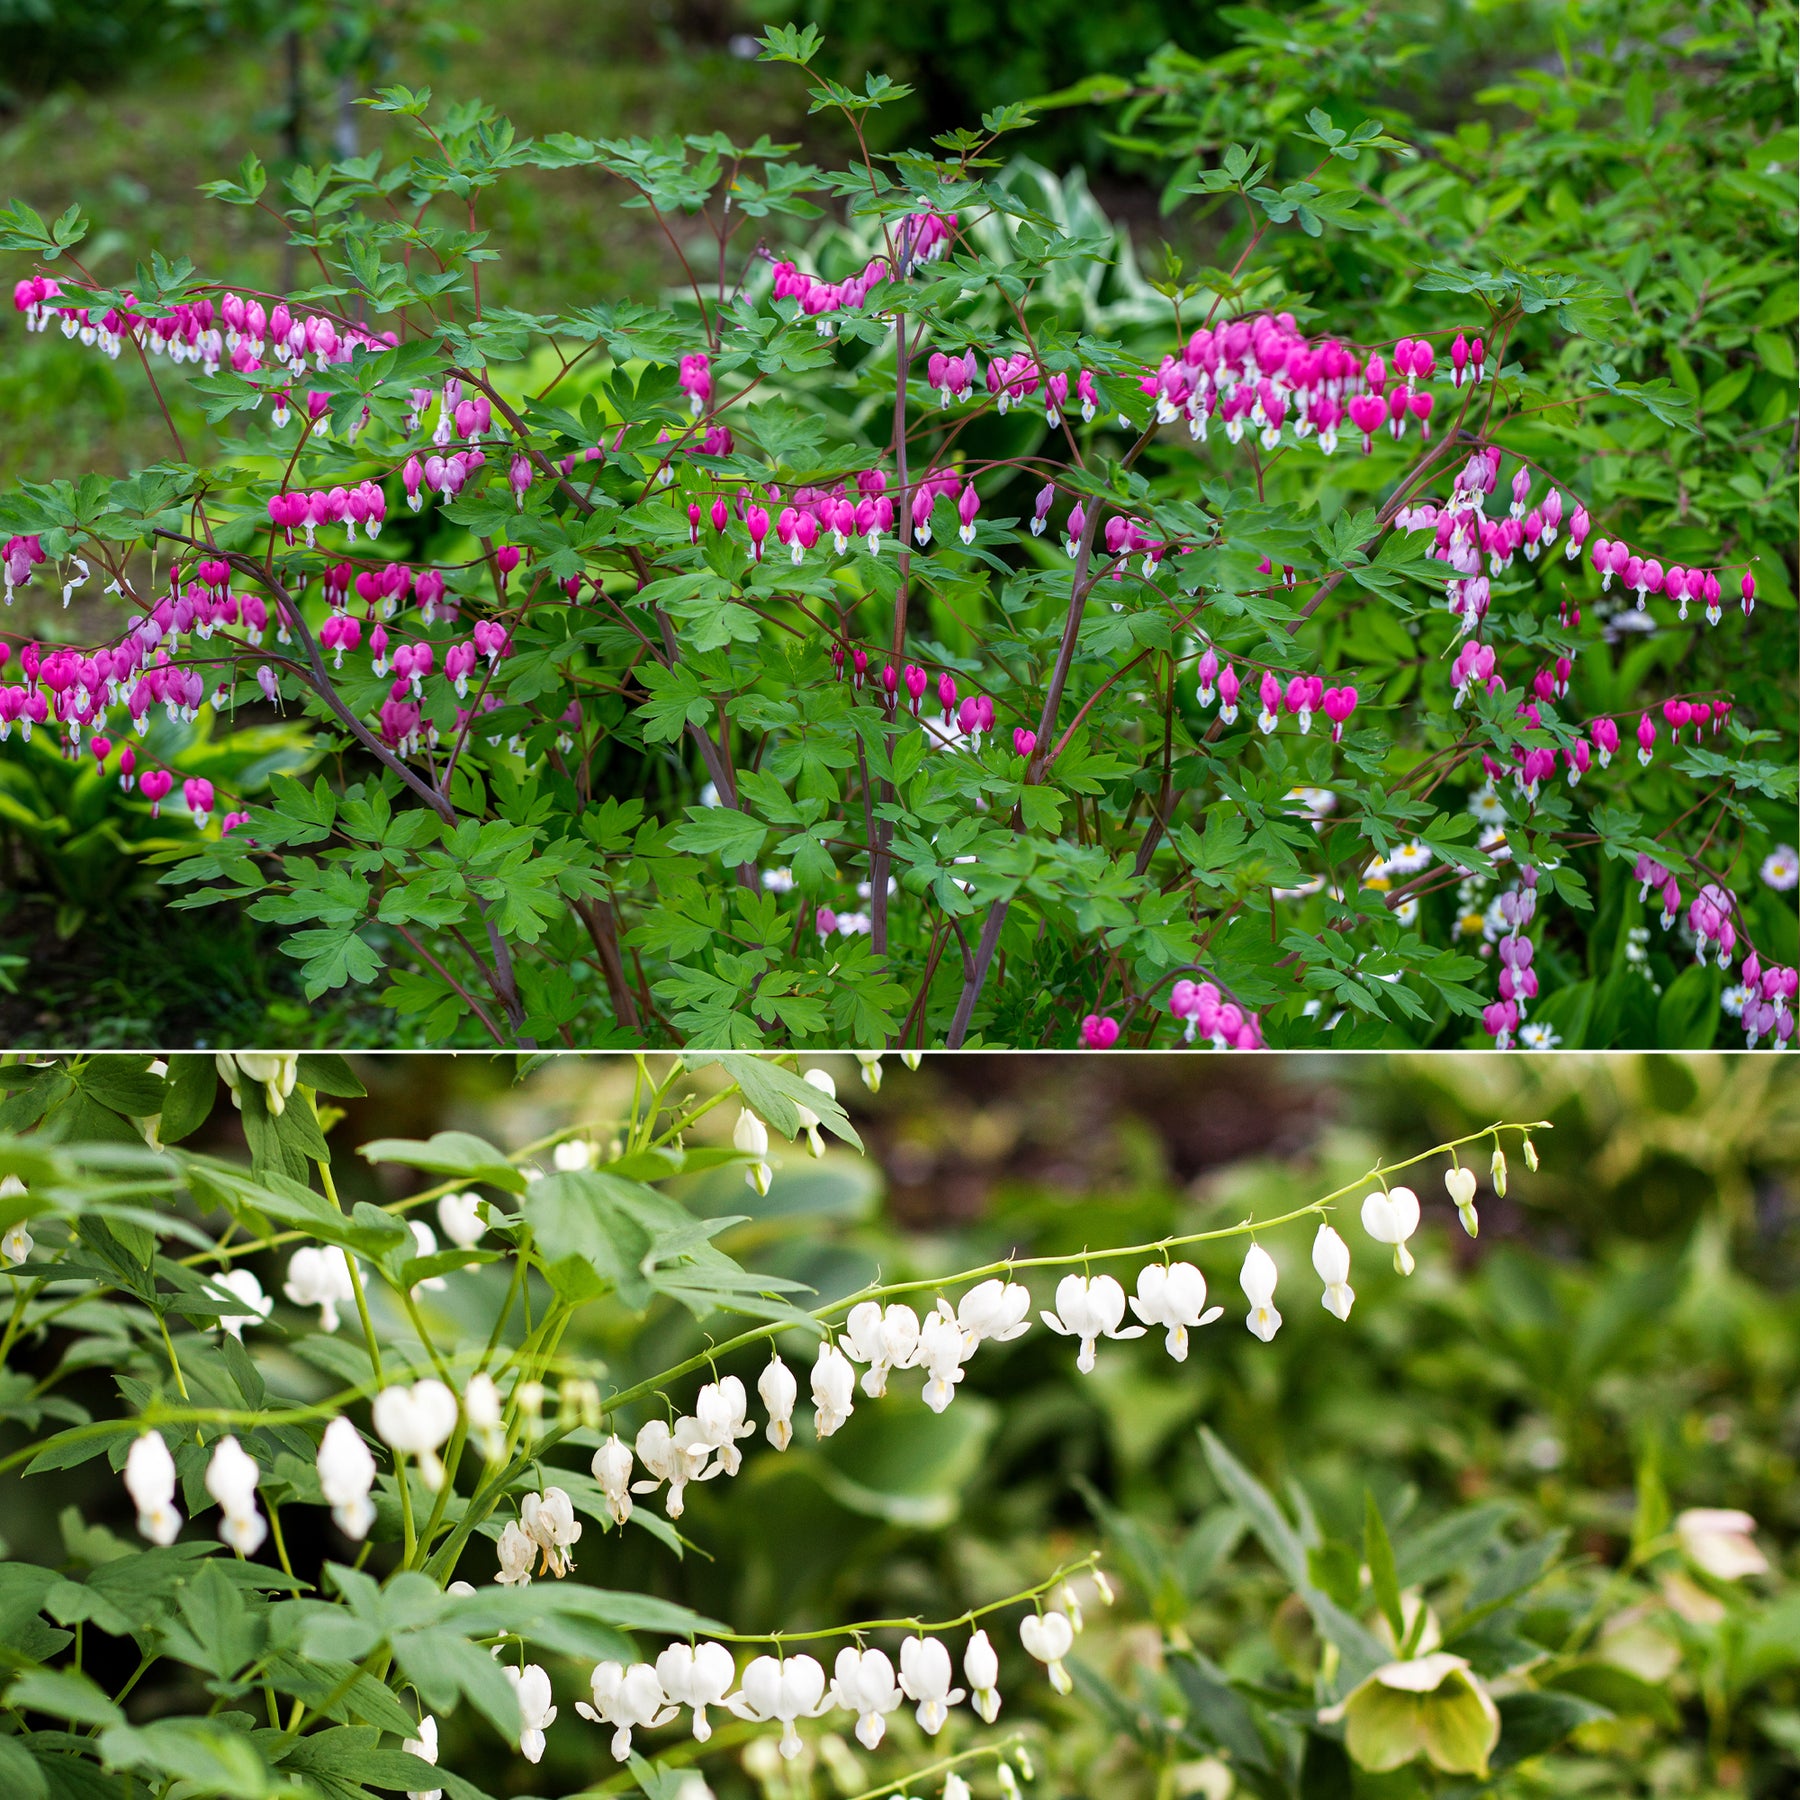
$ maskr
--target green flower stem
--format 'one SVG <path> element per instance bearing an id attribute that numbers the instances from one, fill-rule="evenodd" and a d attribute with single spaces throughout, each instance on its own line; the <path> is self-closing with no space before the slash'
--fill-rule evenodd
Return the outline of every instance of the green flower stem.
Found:
<path id="1" fill-rule="evenodd" d="M 920 1634 L 944 1632 L 973 1624 L 977 1619 L 1012 1608 L 1052 1592 L 1071 1578 L 1098 1566 L 1101 1553 L 1095 1552 L 1060 1566 L 1051 1576 L 1029 1588 L 969 1610 L 950 1619 L 925 1623 L 916 1617 L 867 1620 L 809 1631 L 768 1634 L 713 1633 L 722 1643 L 767 1644 L 776 1647 L 848 1637 L 853 1639 L 878 1630 L 904 1629 Z"/>

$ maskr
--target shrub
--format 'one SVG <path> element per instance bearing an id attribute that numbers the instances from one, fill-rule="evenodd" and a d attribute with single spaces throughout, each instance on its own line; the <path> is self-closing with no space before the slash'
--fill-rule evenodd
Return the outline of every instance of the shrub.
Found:
<path id="1" fill-rule="evenodd" d="M 927 1042 L 1392 1042 L 1713 1041 L 1722 998 L 1756 1044 L 1792 1035 L 1794 922 L 1758 803 L 1792 804 L 1791 732 L 1736 688 L 1764 568 L 1725 510 L 1718 531 L 1615 525 L 1581 460 L 1596 443 L 1653 457 L 1688 430 L 1685 395 L 1597 360 L 1614 316 L 1600 281 L 1515 263 L 1430 271 L 1395 314 L 1345 326 L 1292 296 L 1282 269 L 1373 224 L 1368 184 L 1410 149 L 1373 120 L 1345 128 L 1316 108 L 1282 146 L 1311 156 L 1303 175 L 1273 175 L 1275 151 L 1237 143 L 1180 185 L 1246 220 L 1233 266 L 1148 280 L 1075 184 L 990 154 L 1028 115 L 1012 107 L 920 154 L 819 172 L 767 142 L 523 140 L 488 110 L 388 88 L 374 105 L 418 123 L 420 153 L 385 174 L 367 160 L 291 174 L 282 215 L 324 279 L 305 295 L 242 295 L 157 256 L 125 294 L 81 276 L 82 220 L 11 209 L 2 241 L 41 260 L 17 291 L 26 320 L 113 353 L 194 366 L 208 412 L 245 428 L 229 466 L 27 486 L 0 512 L 10 583 L 107 577 L 137 613 L 110 648 L 20 653 L 32 686 L 0 688 L 11 717 L 54 714 L 72 748 L 123 709 L 302 708 L 343 777 L 295 782 L 183 855 L 166 880 L 288 926 L 311 993 L 371 981 L 438 1041 Z M 603 168 L 663 226 L 690 279 L 678 297 L 539 317 L 499 306 L 477 202 L 516 166 Z M 874 76 L 861 94 L 821 77 L 816 99 L 859 129 L 896 91 Z M 1615 665 L 1620 594 L 1677 618 Z M 818 217 L 816 194 L 842 203 L 800 261 L 779 254 L 782 223 Z M 1599 893 L 1612 960 L 1590 970 L 1577 921 Z M 216 197 L 275 211 L 253 159 Z M 765 54 L 807 67 L 817 33 L 779 29 Z M 1552 354 L 1582 375 L 1577 424 L 1545 370 Z M 230 797 L 189 782 L 184 799 L 204 831 Z"/>

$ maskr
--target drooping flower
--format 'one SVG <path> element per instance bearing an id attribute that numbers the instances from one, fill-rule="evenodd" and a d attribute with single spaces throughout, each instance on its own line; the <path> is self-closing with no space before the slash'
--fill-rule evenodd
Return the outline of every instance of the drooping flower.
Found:
<path id="1" fill-rule="evenodd" d="M 463 1395 L 463 1411 L 470 1432 L 489 1464 L 498 1463 L 504 1451 L 506 1438 L 502 1400 L 493 1378 L 485 1372 L 479 1372 L 470 1378 Z"/>
<path id="2" fill-rule="evenodd" d="M 1043 1310 L 1040 1315 L 1044 1323 L 1060 1335 L 1077 1337 L 1081 1344 L 1076 1367 L 1083 1373 L 1092 1372 L 1096 1362 L 1097 1338 L 1131 1339 L 1145 1335 L 1142 1326 L 1121 1327 L 1127 1299 L 1120 1284 L 1111 1276 L 1086 1277 L 1069 1274 L 1057 1284 L 1055 1311 Z"/>
<path id="3" fill-rule="evenodd" d="M 323 1495 L 340 1530 L 355 1542 L 364 1539 L 374 1522 L 375 1511 L 370 1498 L 377 1471 L 375 1459 L 362 1435 L 350 1420 L 341 1416 L 333 1419 L 323 1433 L 315 1461 Z"/>
<path id="4" fill-rule="evenodd" d="M 516 1519 L 506 1524 L 497 1543 L 498 1572 L 495 1578 L 498 1585 L 529 1585 L 539 1554 L 538 1547 Z"/>
<path id="5" fill-rule="evenodd" d="M 1340 1235 L 1328 1224 L 1321 1223 L 1311 1252 L 1315 1270 L 1324 1285 L 1323 1307 L 1340 1320 L 1347 1320 L 1354 1300 L 1354 1291 L 1349 1287 L 1350 1257 L 1348 1247 Z"/>
<path id="6" fill-rule="evenodd" d="M 434 1715 L 427 1714 L 420 1720 L 418 1737 L 403 1740 L 402 1750 L 435 1767 L 438 1760 L 438 1728 Z M 442 1800 L 442 1789 L 408 1790 L 407 1800 Z"/>
<path id="7" fill-rule="evenodd" d="M 634 1460 L 630 1447 L 615 1432 L 595 1452 L 591 1462 L 591 1470 L 606 1500 L 609 1512 L 615 1523 L 621 1526 L 630 1519 L 632 1507 L 631 1482 Z"/>
<path id="8" fill-rule="evenodd" d="M 1132 1310 L 1147 1327 L 1165 1327 L 1167 1352 L 1177 1361 L 1185 1361 L 1188 1351 L 1188 1332 L 1222 1317 L 1223 1307 L 1206 1307 L 1207 1289 L 1203 1273 L 1194 1265 L 1184 1261 L 1169 1265 L 1150 1264 L 1139 1270 L 1135 1294 L 1130 1302 Z"/>
<path id="9" fill-rule="evenodd" d="M 665 1502 L 665 1512 L 670 1519 L 681 1518 L 685 1506 L 684 1489 L 689 1482 L 698 1479 L 711 1453 L 710 1448 L 692 1433 L 677 1434 L 663 1419 L 652 1419 L 639 1429 L 634 1446 L 637 1458 L 651 1478 L 633 1484 L 633 1493 L 650 1493 L 666 1481 L 669 1490 Z"/>
<path id="10" fill-rule="evenodd" d="M 1045 1665 L 1050 1682 L 1058 1693 L 1068 1694 L 1073 1684 L 1063 1660 L 1072 1648 L 1075 1630 L 1066 1614 L 1053 1610 L 1045 1613 L 1029 1615 L 1022 1620 L 1020 1628 L 1021 1643 L 1028 1654 Z"/>
<path id="11" fill-rule="evenodd" d="M 603 1662 L 594 1668 L 590 1681 L 591 1705 L 577 1701 L 577 1710 L 582 1716 L 615 1726 L 610 1748 L 616 1761 L 628 1761 L 632 1748 L 631 1734 L 634 1729 L 655 1727 L 671 1721 L 676 1711 L 665 1694 L 656 1668 L 643 1662 L 624 1666 L 616 1662 Z"/>
<path id="12" fill-rule="evenodd" d="M 177 1472 L 167 1444 L 159 1432 L 146 1431 L 134 1440 L 125 1462 L 124 1481 L 137 1512 L 137 1529 L 152 1543 L 164 1547 L 173 1543 L 181 1530 L 182 1516 L 173 1503 L 177 1484 Z"/>
<path id="13" fill-rule="evenodd" d="M 245 1557 L 252 1556 L 268 1536 L 267 1524 L 256 1506 L 255 1495 L 261 1471 L 255 1459 L 245 1451 L 234 1436 L 222 1437 L 215 1446 L 204 1477 L 206 1490 L 224 1514 L 219 1533 L 221 1539 Z"/>
<path id="14" fill-rule="evenodd" d="M 1270 1342 L 1281 1325 L 1281 1314 L 1274 1308 L 1273 1298 L 1279 1272 L 1272 1258 L 1261 1246 L 1253 1243 L 1246 1255 L 1240 1274 L 1240 1285 L 1251 1307 L 1246 1322 L 1249 1330 L 1265 1342 Z"/>
<path id="15" fill-rule="evenodd" d="M 826 1678 L 824 1668 L 808 1654 L 781 1659 L 767 1655 L 753 1659 L 743 1673 L 740 1692 L 725 1702 L 736 1716 L 754 1722 L 780 1722 L 784 1727 L 778 1746 L 782 1756 L 790 1759 L 800 1754 L 803 1745 L 795 1726 L 797 1719 L 818 1717 L 825 1709 Z"/>
<path id="16" fill-rule="evenodd" d="M 798 1393 L 797 1380 L 779 1356 L 775 1354 L 758 1379 L 758 1393 L 769 1415 L 766 1435 L 770 1444 L 779 1451 L 785 1450 L 792 1441 L 792 1416 Z"/>
<path id="17" fill-rule="evenodd" d="M 708 1708 L 723 1705 L 736 1676 L 735 1660 L 727 1647 L 712 1640 L 693 1645 L 671 1644 L 658 1657 L 654 1671 L 671 1706 L 692 1708 L 692 1735 L 701 1743 L 710 1739 L 712 1728 L 706 1716 Z"/>
<path id="18" fill-rule="evenodd" d="M 820 1134 L 822 1120 L 819 1114 L 802 1105 L 796 1105 L 799 1124 L 808 1137 L 811 1153 L 816 1159 L 823 1156 L 825 1147 Z M 821 1068 L 806 1070 L 804 1081 L 819 1091 L 828 1099 L 836 1100 L 835 1083 L 829 1072 Z"/>
<path id="19" fill-rule="evenodd" d="M 299 1307 L 320 1307 L 320 1329 L 328 1333 L 336 1332 L 340 1322 L 339 1305 L 353 1301 L 355 1292 L 345 1251 L 339 1246 L 304 1246 L 295 1251 L 289 1262 L 283 1291 L 289 1301 Z"/>
<path id="20" fill-rule="evenodd" d="M 448 1240 L 462 1250 L 472 1249 L 486 1232 L 486 1203 L 475 1192 L 460 1192 L 443 1195 L 436 1206 L 439 1226 Z"/>
<path id="21" fill-rule="evenodd" d="M 845 1322 L 844 1337 L 847 1355 L 855 1362 L 869 1364 L 861 1383 L 864 1392 L 871 1397 L 883 1396 L 889 1371 L 913 1366 L 920 1335 L 920 1321 L 914 1309 L 898 1302 L 883 1308 L 878 1302 L 865 1301 L 852 1308 Z"/>
<path id="22" fill-rule="evenodd" d="M 966 1698 L 965 1690 L 953 1686 L 954 1673 L 949 1651 L 941 1641 L 921 1634 L 902 1641 L 900 1661 L 900 1685 L 906 1696 L 915 1702 L 915 1715 L 922 1730 L 929 1736 L 935 1736 L 947 1720 L 949 1707 Z"/>
<path id="23" fill-rule="evenodd" d="M 219 1314 L 218 1323 L 222 1329 L 241 1341 L 244 1326 L 265 1323 L 273 1309 L 273 1300 L 266 1296 L 255 1273 L 247 1268 L 238 1268 L 225 1271 L 208 1278 L 208 1284 L 220 1300 L 229 1299 L 242 1303 L 245 1311 Z"/>
<path id="24" fill-rule="evenodd" d="M 772 1180 L 773 1169 L 766 1159 L 770 1141 L 767 1128 L 759 1116 L 748 1109 L 741 1109 L 734 1128 L 733 1142 L 736 1149 L 755 1158 L 746 1172 L 746 1180 L 759 1197 L 766 1197 Z"/>
<path id="25" fill-rule="evenodd" d="M 702 1387 L 696 1399 L 695 1416 L 702 1441 L 716 1453 L 716 1460 L 699 1478 L 709 1479 L 718 1474 L 735 1475 L 741 1465 L 741 1452 L 737 1447 L 737 1440 L 755 1435 L 755 1428 L 747 1419 L 747 1395 L 741 1380 L 734 1375 Z"/>
<path id="26" fill-rule="evenodd" d="M 811 1376 L 811 1388 L 815 1406 L 815 1425 L 818 1436 L 822 1438 L 832 1435 L 849 1418 L 854 1406 L 855 1371 L 847 1356 L 829 1341 L 822 1340 Z"/>
<path id="27" fill-rule="evenodd" d="M 1022 1284 L 990 1279 L 980 1283 L 963 1296 L 956 1306 L 955 1315 L 970 1355 L 985 1341 L 1004 1342 L 1017 1338 L 1029 1329 L 1030 1291 Z"/>
<path id="28" fill-rule="evenodd" d="M 520 1523 L 525 1533 L 543 1552 L 543 1570 L 560 1579 L 573 1569 L 573 1561 L 568 1552 L 582 1535 L 582 1523 L 576 1518 L 569 1495 L 560 1487 L 548 1486 L 542 1492 L 524 1495 L 520 1503 Z"/>
<path id="29" fill-rule="evenodd" d="M 234 1105 L 241 1109 L 240 1079 L 245 1079 L 263 1087 L 268 1111 L 273 1116 L 281 1116 L 297 1082 L 298 1053 L 217 1053 L 215 1063 L 230 1092 Z M 195 805 L 196 792 L 189 792 L 190 809 L 198 815 L 204 828 L 204 814 L 211 808 L 212 784 L 189 782 L 187 788 L 204 788 L 203 804 Z"/>
<path id="30" fill-rule="evenodd" d="M 558 1709 L 551 1703 L 551 1685 L 546 1672 L 540 1665 L 528 1664 L 522 1669 L 507 1667 L 505 1672 L 514 1689 L 521 1717 L 520 1753 L 533 1764 L 541 1759 L 545 1746 L 545 1731 L 556 1718 Z"/>
<path id="31" fill-rule="evenodd" d="M 994 1724 L 1000 1710 L 1001 1700 L 997 1687 L 999 1667 L 997 1655 L 984 1629 L 976 1629 L 965 1648 L 963 1668 L 965 1677 L 969 1684 L 972 1707 L 985 1723 Z"/>
<path id="32" fill-rule="evenodd" d="M 442 1382 L 431 1377 L 410 1386 L 396 1385 L 381 1390 L 372 1404 L 372 1421 L 377 1436 L 393 1450 L 417 1457 L 421 1476 L 434 1492 L 443 1485 L 444 1469 L 437 1452 L 454 1430 L 458 1414 L 456 1395 Z"/>
<path id="33" fill-rule="evenodd" d="M 921 1330 L 914 1358 L 915 1365 L 926 1370 L 927 1376 L 921 1397 L 931 1410 L 941 1413 L 949 1405 L 964 1374 L 964 1362 L 969 1352 L 964 1332 L 946 1301 L 940 1300 L 937 1309 L 928 1315 Z"/>
<path id="34" fill-rule="evenodd" d="M 1420 1222 L 1420 1207 L 1416 1194 L 1408 1187 L 1398 1186 L 1385 1192 L 1371 1192 L 1362 1203 L 1361 1218 L 1366 1233 L 1377 1242 L 1394 1247 L 1394 1267 L 1401 1274 L 1408 1275 L 1414 1271 L 1415 1261 L 1406 1247 L 1407 1241 L 1417 1230 Z"/>
<path id="35" fill-rule="evenodd" d="M 1478 1233 L 1478 1221 L 1474 1200 L 1478 1180 L 1473 1170 L 1457 1165 L 1446 1171 L 1444 1179 L 1446 1190 L 1458 1210 L 1461 1221 L 1468 1236 L 1474 1238 Z"/>
<path id="36" fill-rule="evenodd" d="M 903 1698 L 890 1658 L 878 1648 L 861 1649 L 845 1646 L 836 1656 L 831 1691 L 835 1704 L 857 1716 L 856 1737 L 871 1752 L 879 1746 L 886 1731 L 886 1716 L 899 1708 Z"/>

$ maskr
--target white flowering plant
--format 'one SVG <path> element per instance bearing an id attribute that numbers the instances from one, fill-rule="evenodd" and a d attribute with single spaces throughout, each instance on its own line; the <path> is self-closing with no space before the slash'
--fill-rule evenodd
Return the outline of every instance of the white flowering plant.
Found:
<path id="1" fill-rule="evenodd" d="M 1276 1283 L 1308 1251 L 1333 1321 L 1352 1317 L 1351 1249 L 1331 1215 L 1403 1266 L 1421 1207 L 1394 1175 L 1436 1164 L 1450 1204 L 1477 1153 L 1503 1187 L 1507 1150 L 1536 1165 L 1528 1125 L 1499 1123 L 1371 1171 L 1321 1197 L 1212 1229 L 1061 1254 L 1000 1257 L 924 1279 L 803 1282 L 746 1268 L 718 1240 L 778 1213 L 707 1216 L 682 1200 L 742 1175 L 748 1208 L 774 1198 L 804 1213 L 804 1182 L 853 1166 L 859 1139 L 828 1072 L 743 1055 L 636 1060 L 614 1113 L 504 1150 L 463 1130 L 363 1142 L 353 1179 L 328 1140 L 362 1085 L 342 1058 L 246 1055 L 54 1059 L 0 1069 L 0 1245 L 11 1301 L 0 1336 L 7 1434 L 0 1471 L 23 1488 L 26 1536 L 0 1565 L 5 1677 L 0 1782 L 8 1796 L 266 1800 L 292 1795 L 483 1794 L 455 1765 L 459 1745 L 516 1791 L 528 1765 L 670 1800 L 748 1771 L 772 1794 L 788 1766 L 827 1761 L 842 1793 L 1020 1791 L 1056 1695 L 1109 1704 L 1076 1650 L 1084 1611 L 1114 1592 L 1095 1542 L 1046 1542 L 1030 1580 L 967 1571 L 950 1616 L 859 1613 L 826 1595 L 745 1602 L 781 1628 L 747 1631 L 671 1595 L 697 1541 L 683 1522 L 691 1498 L 734 1487 L 750 1509 L 796 1460 L 868 1495 L 897 1478 L 875 1466 L 883 1443 L 926 1461 L 959 1430 L 956 1395 L 969 1367 L 1042 1326 L 1082 1379 L 1134 1339 L 1179 1370 L 1215 1341 L 1231 1270 L 1263 1345 L 1281 1329 Z M 1394 1760 L 1394 1733 L 1369 1735 L 1367 1681 L 1436 1650 L 1403 1618 L 1384 1661 L 1361 1615 L 1391 1612 L 1374 1517 L 1370 1581 L 1333 1563 L 1300 1583 L 1322 1639 L 1307 1737 L 1372 1769 Z M 1215 1440 L 1207 1455 L 1271 1552 L 1305 1541 Z M 1688 1524 L 1695 1559 L 1716 1577 L 1758 1553 L 1741 1516 L 1717 1510 Z M 1444 1707 L 1491 1714 L 1480 1674 L 1444 1666 Z M 182 1147 L 203 1130 L 218 1113 L 241 1126 L 245 1155 Z M 912 1420 L 900 1441 L 865 1430 L 895 1411 Z M 385 1201 L 340 1199 L 386 1173 Z M 591 1353 L 596 1318 L 617 1361 Z M 944 1523 L 923 1506 L 895 1522 Z"/>

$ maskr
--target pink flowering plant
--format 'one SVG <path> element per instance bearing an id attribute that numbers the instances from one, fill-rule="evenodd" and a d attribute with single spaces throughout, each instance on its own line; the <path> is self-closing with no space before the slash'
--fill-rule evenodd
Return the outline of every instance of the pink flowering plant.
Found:
<path id="1" fill-rule="evenodd" d="M 1581 938 L 1598 884 L 1639 893 L 1623 925 L 1686 971 L 1658 1006 L 1613 1005 L 1613 1036 L 1712 1042 L 1727 992 L 1749 1044 L 1792 1039 L 1795 930 L 1759 805 L 1793 806 L 1792 747 L 1721 683 L 1615 665 L 1597 613 L 1623 603 L 1757 656 L 1757 558 L 1730 539 L 1677 555 L 1584 501 L 1583 395 L 1632 410 L 1651 439 L 1688 430 L 1679 393 L 1604 365 L 1574 397 L 1516 343 L 1525 320 L 1604 345 L 1615 323 L 1599 286 L 1514 265 L 1415 282 L 1408 332 L 1363 339 L 1283 283 L 1282 242 L 1331 242 L 1367 229 L 1366 177 L 1413 154 L 1375 120 L 1344 129 L 1317 108 L 1276 144 L 1229 144 L 1179 190 L 1242 213 L 1229 267 L 1149 278 L 1079 185 L 992 153 L 1029 115 L 1010 106 L 922 151 L 816 169 L 769 141 L 522 139 L 490 109 L 390 88 L 370 104 L 417 127 L 415 155 L 294 171 L 278 198 L 253 160 L 213 195 L 276 218 L 320 277 L 303 293 L 247 293 L 156 254 L 123 289 L 84 273 L 81 217 L 7 211 L 0 244 L 36 259 L 14 294 L 22 322 L 195 386 L 209 416 L 240 431 L 220 467 L 172 459 L 129 477 L 34 484 L 0 502 L 7 595 L 40 608 L 0 671 L 0 731 L 43 732 L 195 827 L 164 876 L 185 908 L 236 901 L 284 928 L 311 995 L 367 984 L 430 1042 L 769 1044 L 1556 1044 L 1553 942 Z M 666 296 L 548 316 L 513 311 L 479 210 L 487 189 L 517 168 L 599 167 L 662 226 L 684 280 Z M 131 741 L 159 709 L 178 720 L 272 710 L 309 721 L 327 770 L 255 800 L 148 760 Z M 105 642 L 58 642 L 43 597 L 90 581 L 119 602 Z M 854 136 L 899 87 L 815 77 L 814 99 Z M 770 30 L 764 57 L 808 69 L 820 42 L 812 28 Z"/>

